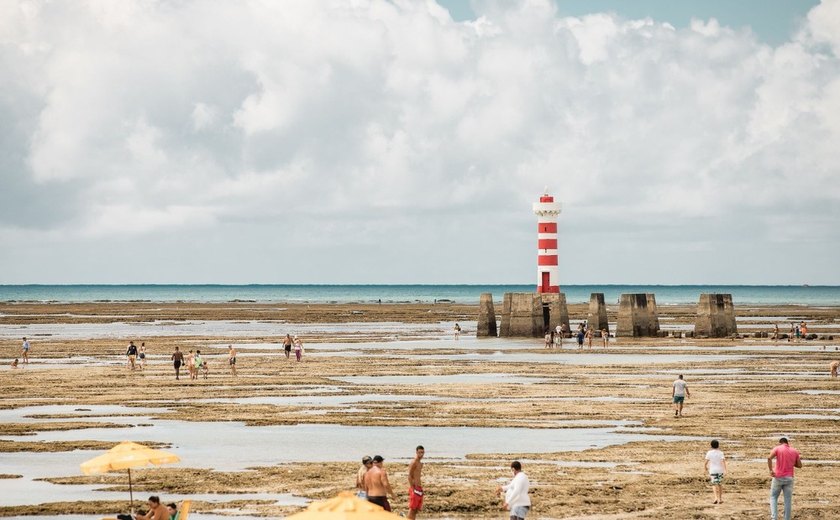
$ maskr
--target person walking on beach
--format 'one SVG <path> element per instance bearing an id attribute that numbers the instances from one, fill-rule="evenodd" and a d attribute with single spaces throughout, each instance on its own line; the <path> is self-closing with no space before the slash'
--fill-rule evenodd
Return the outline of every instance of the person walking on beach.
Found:
<path id="1" fill-rule="evenodd" d="M 553 335 L 551 331 L 547 329 L 546 330 L 544 336 L 544 348 L 549 349 L 550 349 L 553 343 Z"/>
<path id="2" fill-rule="evenodd" d="M 609 335 L 607 329 L 602 329 L 601 331 L 601 335 L 603 342 L 603 347 L 606 349 L 608 345 Z"/>
<path id="3" fill-rule="evenodd" d="M 196 350 L 194 358 L 194 367 L 195 375 L 194 379 L 197 379 L 199 370 L 203 370 L 204 366 L 204 361 L 201 355 L 200 350 Z"/>
<path id="4" fill-rule="evenodd" d="M 830 370 L 830 377 L 834 378 L 838 377 L 838 370 L 840 367 L 840 361 L 835 360 L 831 362 L 829 366 Z"/>
<path id="5" fill-rule="evenodd" d="M 719 441 L 713 439 L 710 444 L 712 449 L 706 453 L 704 467 L 705 471 L 709 474 L 714 496 L 714 504 L 722 504 L 722 484 L 724 476 L 726 472 L 726 462 L 724 453 L 719 448 Z"/>
<path id="6" fill-rule="evenodd" d="M 513 461 L 510 466 L 514 476 L 512 480 L 507 484 L 499 487 L 496 492 L 498 496 L 504 491 L 504 508 L 510 511 L 510 520 L 524 520 L 530 510 L 531 504 L 529 496 L 529 480 L 526 474 L 522 470 L 520 461 Z"/>
<path id="7" fill-rule="evenodd" d="M 302 342 L 298 336 L 294 336 L 294 347 L 295 355 L 297 362 L 300 362 L 303 354 L 304 350 Z"/>
<path id="8" fill-rule="evenodd" d="M 409 512 L 407 517 L 410 519 L 415 519 L 417 514 L 422 506 L 424 494 L 422 486 L 421 477 L 423 464 L 422 459 L 425 453 L 424 446 L 418 445 L 415 451 L 415 457 L 410 464 L 408 473 L 409 491 Z"/>
<path id="9" fill-rule="evenodd" d="M 186 361 L 190 380 L 196 379 L 197 377 L 195 366 L 195 356 L 191 348 L 186 356 Z"/>
<path id="10" fill-rule="evenodd" d="M 367 494 L 365 484 L 365 476 L 370 468 L 373 466 L 373 459 L 369 456 L 364 456 L 362 459 L 362 465 L 358 470 L 356 476 L 357 497 L 366 500 L 367 498 Z"/>
<path id="11" fill-rule="evenodd" d="M 178 346 L 176 346 L 175 351 L 171 356 L 176 374 L 176 380 L 179 380 L 179 376 L 180 368 L 184 363 L 184 354 L 180 351 Z"/>
<path id="12" fill-rule="evenodd" d="M 787 341 L 790 342 L 793 340 L 795 330 L 794 325 L 792 322 L 790 325 L 790 330 L 788 336 Z"/>
<path id="13" fill-rule="evenodd" d="M 287 334 L 284 340 L 283 345 L 286 358 L 289 360 L 292 347 L 292 340 L 289 334 Z"/>
<path id="14" fill-rule="evenodd" d="M 130 343 L 127 349 L 126 353 L 128 360 L 128 366 L 132 371 L 136 369 L 136 365 L 135 361 L 137 356 L 137 348 L 132 340 Z"/>
<path id="15" fill-rule="evenodd" d="M 372 466 L 367 472 L 365 476 L 365 487 L 367 494 L 367 500 L 382 507 L 387 511 L 392 511 L 388 498 L 397 499 L 388 480 L 387 473 L 383 466 L 384 459 L 379 455 L 375 455 L 372 460 Z"/>
<path id="16" fill-rule="evenodd" d="M 585 335 L 586 334 L 588 350 L 589 348 L 591 351 L 592 345 L 593 330 L 590 325 L 590 327 L 587 327 Z"/>
<path id="17" fill-rule="evenodd" d="M 800 324 L 800 333 L 801 337 L 803 340 L 807 340 L 808 329 L 807 325 L 803 320 Z"/>
<path id="18" fill-rule="evenodd" d="M 237 354 L 235 348 L 231 345 L 229 345 L 229 353 L 228 351 L 229 359 L 229 365 L 232 376 L 237 376 L 236 367 L 236 356 Z"/>
<path id="19" fill-rule="evenodd" d="M 781 437 L 777 446 L 773 448 L 767 460 L 768 468 L 771 476 L 770 507 L 771 520 L 777 520 L 778 514 L 778 498 L 781 493 L 784 498 L 784 520 L 791 520 L 792 499 L 794 484 L 794 468 L 802 468 L 802 463 L 799 451 L 791 447 L 787 438 Z M 773 463 L 775 458 L 775 468 Z"/>
<path id="20" fill-rule="evenodd" d="M 772 338 L 774 341 L 778 341 L 779 337 L 779 329 L 778 324 L 774 324 L 773 335 L 772 333 Z"/>
<path id="21" fill-rule="evenodd" d="M 582 324 L 581 325 L 578 329 L 577 334 L 577 340 L 578 348 L 581 349 L 583 348 L 585 332 L 584 331 Z"/>
<path id="22" fill-rule="evenodd" d="M 459 324 L 457 323 L 455 323 L 454 328 L 454 336 L 455 340 L 458 340 L 460 336 L 461 330 L 461 328 Z"/>
<path id="23" fill-rule="evenodd" d="M 674 408 L 674 417 L 681 417 L 685 398 L 690 396 L 690 392 L 684 379 L 682 374 L 680 374 L 677 380 L 674 381 L 672 387 L 672 397 Z"/>
<path id="24" fill-rule="evenodd" d="M 29 358 L 30 344 L 26 337 L 23 337 L 21 356 L 24 364 L 29 364 Z"/>
<path id="25" fill-rule="evenodd" d="M 565 325 L 557 325 L 555 329 L 554 340 L 554 346 L 557 347 L 562 348 L 562 340 L 564 335 L 564 331 Z"/>
<path id="26" fill-rule="evenodd" d="M 145 369 L 146 357 L 146 350 L 145 343 L 141 341 L 141 345 L 139 349 L 140 369 L 143 370 Z"/>

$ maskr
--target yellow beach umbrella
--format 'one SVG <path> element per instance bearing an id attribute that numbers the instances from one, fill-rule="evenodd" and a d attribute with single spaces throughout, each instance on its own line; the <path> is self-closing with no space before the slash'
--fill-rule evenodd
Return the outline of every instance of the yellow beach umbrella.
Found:
<path id="1" fill-rule="evenodd" d="M 133 494 L 130 469 L 150 465 L 159 465 L 179 462 L 180 458 L 176 455 L 168 452 L 151 448 L 132 442 L 125 441 L 115 446 L 105 453 L 81 464 L 81 470 L 85 475 L 104 473 L 126 469 L 128 470 L 131 509 L 133 510 Z"/>
<path id="2" fill-rule="evenodd" d="M 390 520 L 401 517 L 393 513 L 385 511 L 382 507 L 357 497 L 349 491 L 344 491 L 332 499 L 311 503 L 306 510 L 287 517 L 288 520 L 358 520 L 362 519 L 379 520 Z"/>

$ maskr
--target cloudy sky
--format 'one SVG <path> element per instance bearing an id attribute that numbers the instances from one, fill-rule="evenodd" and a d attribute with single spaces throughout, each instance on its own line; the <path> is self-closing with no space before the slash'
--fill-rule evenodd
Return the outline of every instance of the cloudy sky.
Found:
<path id="1" fill-rule="evenodd" d="M 155 0 L 19 1 L 0 1 L 0 283 L 530 283 L 535 281 L 535 219 L 530 207 L 546 186 L 563 204 L 560 226 L 560 284 L 603 283 L 840 284 L 840 0 L 708 2 L 541 0 L 504 1 L 364 0 L 288 1 Z"/>

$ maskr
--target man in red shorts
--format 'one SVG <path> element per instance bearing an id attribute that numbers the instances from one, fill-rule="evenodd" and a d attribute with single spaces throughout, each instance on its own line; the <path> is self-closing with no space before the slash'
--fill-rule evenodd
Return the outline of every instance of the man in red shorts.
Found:
<path id="1" fill-rule="evenodd" d="M 423 465 L 421 461 L 425 452 L 424 447 L 421 445 L 416 447 L 416 455 L 410 465 L 408 474 L 409 488 L 409 508 L 408 519 L 415 519 L 418 512 L 421 509 L 423 501 L 423 490 L 421 480 L 422 467 Z"/>

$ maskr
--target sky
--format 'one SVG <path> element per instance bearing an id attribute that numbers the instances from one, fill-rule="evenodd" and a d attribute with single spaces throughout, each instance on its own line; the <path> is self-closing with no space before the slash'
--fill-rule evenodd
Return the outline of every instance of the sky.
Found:
<path id="1" fill-rule="evenodd" d="M 560 284 L 840 284 L 840 0 L 708 2 L 542 0 L 458 2 L 454 0 L 303 0 L 286 2 L 193 0 L 58 1 L 0 1 L 0 284 L 39 283 L 536 283 L 536 219 L 530 207 L 546 189 L 564 206 L 559 221 Z"/>

